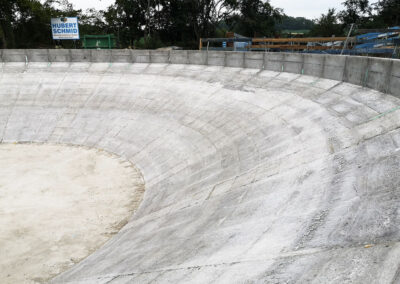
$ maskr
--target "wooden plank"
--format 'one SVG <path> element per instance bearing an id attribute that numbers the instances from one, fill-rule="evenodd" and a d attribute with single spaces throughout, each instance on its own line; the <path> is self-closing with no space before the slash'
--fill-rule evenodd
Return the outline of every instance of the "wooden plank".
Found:
<path id="1" fill-rule="evenodd" d="M 202 38 L 201 40 L 203 43 L 208 42 L 251 42 L 252 40 L 252 38 Z"/>

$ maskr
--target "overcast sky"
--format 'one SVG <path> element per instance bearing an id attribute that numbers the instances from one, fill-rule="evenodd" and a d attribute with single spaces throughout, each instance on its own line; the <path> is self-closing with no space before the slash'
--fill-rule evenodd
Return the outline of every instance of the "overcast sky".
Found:
<path id="1" fill-rule="evenodd" d="M 275 7 L 283 8 L 285 13 L 290 16 L 301 16 L 306 17 L 311 19 L 318 18 L 322 13 L 326 13 L 329 7 L 330 8 L 342 9 L 341 3 L 345 0 L 270 0 L 271 4 Z M 96 8 L 97 10 L 106 9 L 110 5 L 114 3 L 114 0 L 69 0 L 74 6 L 76 8 L 85 10 L 89 8 Z"/>

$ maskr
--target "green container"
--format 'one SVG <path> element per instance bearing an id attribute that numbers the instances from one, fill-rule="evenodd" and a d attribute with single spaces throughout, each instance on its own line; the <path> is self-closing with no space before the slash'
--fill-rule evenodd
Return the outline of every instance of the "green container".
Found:
<path id="1" fill-rule="evenodd" d="M 86 49 L 111 49 L 116 47 L 116 40 L 114 35 L 112 34 L 109 34 L 105 35 L 84 35 L 83 38 L 83 48 Z"/>

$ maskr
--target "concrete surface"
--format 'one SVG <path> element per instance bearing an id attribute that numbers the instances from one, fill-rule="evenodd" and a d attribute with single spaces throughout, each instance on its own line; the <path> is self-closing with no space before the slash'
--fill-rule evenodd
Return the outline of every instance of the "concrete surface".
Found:
<path id="1" fill-rule="evenodd" d="M 29 141 L 72 144 L 104 149 L 134 163 L 143 174 L 146 186 L 144 198 L 137 212 L 126 226 L 100 249 L 66 272 L 53 279 L 53 283 L 338 283 L 398 283 L 400 279 L 400 216 L 399 212 L 400 120 L 400 66 L 399 62 L 385 59 L 287 54 L 210 53 L 195 51 L 99 51 L 3 50 L 0 84 L 0 138 L 2 142 Z"/>
<path id="2" fill-rule="evenodd" d="M 0 175 L 0 246 L 1 250 L 0 265 L 0 284 L 28 283 L 43 283 L 81 260 L 100 247 L 126 224 L 142 199 L 144 186 L 141 174 L 131 164 L 103 151 L 62 145 L 32 144 L 0 144 L 0 160 L 2 164 Z"/>

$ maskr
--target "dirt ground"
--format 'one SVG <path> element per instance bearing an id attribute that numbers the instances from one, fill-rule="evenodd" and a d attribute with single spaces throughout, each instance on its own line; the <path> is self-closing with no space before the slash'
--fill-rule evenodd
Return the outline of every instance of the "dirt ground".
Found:
<path id="1" fill-rule="evenodd" d="M 0 283 L 41 283 L 67 269 L 87 256 L 103 244 L 124 225 L 138 207 L 144 193 L 144 182 L 140 172 L 132 164 L 106 152 L 99 150 L 73 146 L 37 144 L 0 144 L 0 258 Z"/>

